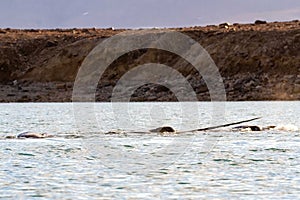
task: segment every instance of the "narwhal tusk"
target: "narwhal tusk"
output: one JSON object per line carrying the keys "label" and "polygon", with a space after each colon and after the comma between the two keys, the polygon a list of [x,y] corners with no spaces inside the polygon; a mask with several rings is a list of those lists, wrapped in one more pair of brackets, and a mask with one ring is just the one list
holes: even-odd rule
{"label": "narwhal tusk", "polygon": [[236,122],[224,124],[215,126],[208,127],[204,128],[197,129],[185,131],[176,132],[178,133],[182,133],[191,132],[203,131],[215,129],[229,126],[234,125],[235,125],[247,122],[253,121],[259,119],[263,118],[261,117],[257,117],[255,118],[254,118],[246,120]]}

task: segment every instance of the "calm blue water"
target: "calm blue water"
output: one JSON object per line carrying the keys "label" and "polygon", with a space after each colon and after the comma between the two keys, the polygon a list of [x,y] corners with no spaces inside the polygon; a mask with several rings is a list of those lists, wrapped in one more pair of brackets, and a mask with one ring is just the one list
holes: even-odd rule
{"label": "calm blue water", "polygon": [[[297,102],[228,102],[224,105],[214,105],[210,102],[190,103],[145,103],[115,104],[105,103],[72,105],[72,103],[40,103],[0,104],[0,138],[25,131],[47,132],[55,135],[55,138],[41,139],[0,139],[0,199],[158,199],[255,199],[300,199],[300,131],[273,130],[260,132],[234,132],[227,128],[206,132],[187,133],[175,135],[163,135],[132,132],[137,131],[145,131],[163,125],[170,125],[179,130],[187,130],[263,116],[260,120],[246,123],[250,125],[291,125],[300,127],[300,101]],[[103,134],[113,130],[119,134]]]}

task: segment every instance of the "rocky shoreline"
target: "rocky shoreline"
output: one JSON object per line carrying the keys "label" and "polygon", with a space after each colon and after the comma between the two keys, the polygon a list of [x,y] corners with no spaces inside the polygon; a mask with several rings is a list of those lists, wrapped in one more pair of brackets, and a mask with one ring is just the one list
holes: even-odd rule
{"label": "rocky shoreline", "polygon": [[[300,23],[297,19],[290,22],[281,22],[265,23],[261,21],[251,24],[224,24],[201,27],[180,28],[172,29],[188,35],[201,44],[211,56],[218,67],[222,77],[228,100],[232,101],[255,100],[300,100]],[[29,30],[0,29],[0,83],[1,87],[0,102],[71,102],[74,80],[83,60],[88,54],[99,42],[125,30],[103,29],[93,29],[81,29]],[[97,101],[110,101],[113,88],[125,72],[139,64],[150,62],[161,63],[172,66],[185,76],[195,91],[199,101],[210,101],[209,92],[204,81],[190,65],[182,61],[175,55],[169,53],[152,50],[137,50],[129,53],[119,58],[113,63],[100,81],[95,95]],[[167,87],[151,84],[147,84],[137,89],[132,96],[131,101],[177,101],[176,97]]]}

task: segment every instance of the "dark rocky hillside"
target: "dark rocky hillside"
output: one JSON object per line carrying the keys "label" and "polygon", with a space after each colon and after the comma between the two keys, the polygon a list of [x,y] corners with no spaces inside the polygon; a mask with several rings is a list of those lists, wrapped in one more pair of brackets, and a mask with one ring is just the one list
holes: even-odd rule
{"label": "dark rocky hillside", "polygon": [[[173,29],[188,35],[200,43],[208,52],[218,67],[223,79],[228,100],[300,100],[300,22],[296,20],[291,22],[278,22],[268,23],[223,25],[201,27],[179,28]],[[80,29],[30,30],[0,29],[0,81],[1,89],[0,102],[50,102],[71,101],[73,85],[77,73],[84,59],[95,46],[106,38],[119,33],[125,30],[101,29]],[[115,60],[100,81],[97,89],[96,96],[96,101],[110,101],[112,91],[118,80],[125,72],[139,64],[151,62],[162,63],[175,68],[187,79],[197,94],[198,100],[210,100],[209,92],[205,83],[193,68],[181,58],[170,53],[151,49],[144,49],[128,53]],[[137,89],[132,96],[131,101],[176,101],[176,96],[167,88],[153,84],[147,84]]]}

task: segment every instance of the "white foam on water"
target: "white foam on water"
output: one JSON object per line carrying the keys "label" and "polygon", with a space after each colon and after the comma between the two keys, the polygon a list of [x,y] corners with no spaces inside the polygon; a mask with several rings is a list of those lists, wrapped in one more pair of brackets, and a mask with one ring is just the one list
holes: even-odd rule
{"label": "white foam on water", "polygon": [[296,126],[291,124],[287,124],[285,125],[279,125],[274,128],[274,130],[283,131],[288,131],[295,132],[299,130],[300,129]]}

